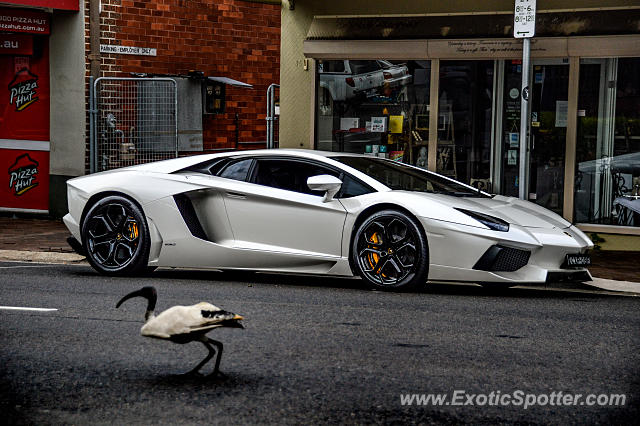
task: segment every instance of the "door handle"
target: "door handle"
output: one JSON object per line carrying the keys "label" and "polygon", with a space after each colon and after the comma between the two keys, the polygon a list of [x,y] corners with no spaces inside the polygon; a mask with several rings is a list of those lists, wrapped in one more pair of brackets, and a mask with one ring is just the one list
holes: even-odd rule
{"label": "door handle", "polygon": [[233,192],[226,192],[226,194],[229,198],[240,199],[246,199],[246,195],[244,194]]}

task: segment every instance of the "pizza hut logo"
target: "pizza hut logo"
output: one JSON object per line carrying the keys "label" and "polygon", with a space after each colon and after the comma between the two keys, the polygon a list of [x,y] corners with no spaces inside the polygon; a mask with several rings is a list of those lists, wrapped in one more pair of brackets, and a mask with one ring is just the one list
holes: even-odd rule
{"label": "pizza hut logo", "polygon": [[36,179],[39,163],[31,158],[28,154],[24,154],[17,157],[15,163],[8,169],[9,177],[9,187],[16,197],[22,195],[29,190],[35,188],[39,183]]}
{"label": "pizza hut logo", "polygon": [[13,80],[9,83],[10,99],[9,104],[15,105],[16,111],[22,111],[34,103],[38,100],[36,89],[38,88],[38,76],[30,72],[26,67],[17,72]]}

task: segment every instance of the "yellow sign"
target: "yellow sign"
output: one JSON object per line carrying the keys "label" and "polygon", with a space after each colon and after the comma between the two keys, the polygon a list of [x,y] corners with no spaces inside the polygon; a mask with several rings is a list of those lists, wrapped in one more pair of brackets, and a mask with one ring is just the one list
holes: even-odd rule
{"label": "yellow sign", "polygon": [[392,133],[402,133],[403,131],[403,121],[404,117],[401,115],[391,115],[389,118],[389,132]]}

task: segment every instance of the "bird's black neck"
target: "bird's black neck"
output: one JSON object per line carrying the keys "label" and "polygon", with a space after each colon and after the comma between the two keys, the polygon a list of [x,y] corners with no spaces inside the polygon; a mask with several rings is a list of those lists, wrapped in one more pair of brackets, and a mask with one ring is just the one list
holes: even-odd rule
{"label": "bird's black neck", "polygon": [[157,299],[157,293],[154,287],[149,286],[141,289],[142,297],[145,297],[148,301],[148,303],[145,315],[145,321],[147,321],[153,317]]}
{"label": "bird's black neck", "polygon": [[148,286],[141,289],[128,294],[125,296],[117,303],[116,308],[117,308],[125,301],[131,298],[136,297],[143,297],[147,299],[148,303],[145,315],[145,321],[147,321],[153,317],[156,304],[157,297],[157,293],[154,287]]}
{"label": "bird's black neck", "polygon": [[152,308],[150,311],[148,308],[145,314],[145,323],[154,317],[155,317],[154,311]]}

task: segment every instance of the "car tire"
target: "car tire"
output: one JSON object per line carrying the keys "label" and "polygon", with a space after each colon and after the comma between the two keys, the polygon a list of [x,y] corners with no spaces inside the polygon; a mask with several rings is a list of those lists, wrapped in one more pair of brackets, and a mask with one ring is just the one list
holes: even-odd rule
{"label": "car tire", "polygon": [[141,209],[130,200],[121,196],[108,196],[94,203],[84,217],[81,231],[82,241],[88,260],[92,267],[102,274],[120,276],[145,274],[151,270],[147,266],[150,248],[150,242],[149,231],[145,216]]}
{"label": "car tire", "polygon": [[371,287],[384,290],[408,290],[420,288],[426,284],[429,264],[427,239],[419,223],[413,218],[399,210],[382,210],[372,214],[362,221],[354,231],[354,236],[351,249],[352,263],[359,276]]}

